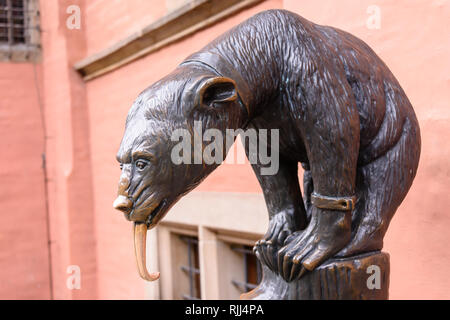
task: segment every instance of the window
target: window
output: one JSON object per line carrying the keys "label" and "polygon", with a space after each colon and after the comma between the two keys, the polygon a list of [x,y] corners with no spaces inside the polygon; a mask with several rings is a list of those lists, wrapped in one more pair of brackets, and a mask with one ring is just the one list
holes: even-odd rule
{"label": "window", "polygon": [[39,15],[38,4],[37,0],[0,0],[0,61],[24,61],[35,60],[38,56],[40,44],[39,41],[39,23],[38,25]]}
{"label": "window", "polygon": [[218,284],[219,290],[219,299],[239,299],[241,295],[255,289],[262,279],[262,269],[260,263],[253,252],[254,238],[252,234],[236,234],[232,236],[221,233],[217,234],[218,246],[218,274],[219,280]]}
{"label": "window", "polygon": [[158,254],[157,263],[161,272],[161,278],[159,284],[159,298],[172,300],[177,299],[189,300],[210,299],[239,299],[242,294],[251,291],[260,283],[262,276],[262,269],[260,264],[253,252],[253,246],[256,240],[260,239],[263,235],[252,233],[245,233],[222,229],[218,230],[202,226],[189,225],[178,223],[163,222],[157,230],[158,246]]}
{"label": "window", "polygon": [[230,282],[237,288],[243,293],[253,290],[260,283],[262,275],[261,265],[253,251],[251,246],[247,246],[231,245],[231,250],[238,253],[242,255],[242,264],[244,277],[244,281],[241,281],[234,279]]}
{"label": "window", "polygon": [[188,300],[199,300],[201,296],[200,289],[200,277],[199,260],[198,239],[194,237],[180,236],[180,239],[186,244],[187,258],[186,264],[181,266],[180,269],[185,273],[188,278],[189,288],[189,293],[182,293],[181,298]]}
{"label": "window", "polygon": [[0,0],[0,42],[11,44],[25,43],[25,15],[24,0]]}

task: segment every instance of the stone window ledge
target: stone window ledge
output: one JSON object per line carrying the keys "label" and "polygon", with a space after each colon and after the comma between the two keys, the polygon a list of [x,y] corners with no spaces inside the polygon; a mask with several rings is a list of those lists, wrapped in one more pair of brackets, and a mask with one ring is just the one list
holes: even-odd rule
{"label": "stone window ledge", "polygon": [[7,44],[0,44],[0,62],[14,62],[18,63],[23,62],[38,62],[41,56],[40,45],[32,46],[25,44],[17,44],[10,46]]}
{"label": "stone window ledge", "polygon": [[75,64],[74,67],[82,76],[85,81],[91,80],[121,67],[133,61],[149,54],[159,49],[183,38],[199,30],[209,26],[227,17],[251,6],[258,4],[265,0],[194,0],[179,9],[178,9],[112,46]]}

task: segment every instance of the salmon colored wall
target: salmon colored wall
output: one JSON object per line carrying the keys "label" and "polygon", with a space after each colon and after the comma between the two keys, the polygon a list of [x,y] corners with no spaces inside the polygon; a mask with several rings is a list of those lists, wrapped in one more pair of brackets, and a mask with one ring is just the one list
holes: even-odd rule
{"label": "salmon colored wall", "polygon": [[[97,299],[97,280],[96,241],[93,205],[92,177],[91,173],[88,117],[84,83],[72,66],[86,55],[86,49],[83,24],[80,30],[71,30],[66,27],[67,9],[70,5],[78,5],[83,13],[85,1],[79,0],[40,1],[41,16],[43,57],[42,61],[43,71],[42,79],[47,131],[48,186],[49,194],[50,234],[52,258],[53,298],[58,299]],[[66,272],[70,266],[80,267],[81,289],[72,289],[66,283],[71,275]]]}
{"label": "salmon colored wall", "polygon": [[35,86],[40,84],[37,78],[41,69],[30,64],[16,64],[0,63],[0,202],[2,211],[0,215],[0,299],[34,299],[39,298],[46,299],[50,298],[49,265],[46,216],[44,175],[42,168],[42,156],[44,144],[44,136],[40,113],[39,97]]}
{"label": "salmon colored wall", "polygon": [[[125,118],[132,102],[142,90],[169,72],[190,53],[196,51],[220,34],[254,14],[268,8],[285,8],[298,13],[313,22],[335,26],[357,35],[369,44],[385,61],[401,83],[416,110],[422,130],[422,157],[417,177],[412,189],[394,218],[386,237],[385,250],[391,254],[391,298],[450,298],[450,280],[446,272],[450,263],[450,254],[446,246],[450,239],[447,230],[450,220],[446,210],[450,181],[448,162],[450,146],[446,140],[449,134],[450,62],[450,46],[445,36],[449,34],[450,1],[446,0],[352,0],[301,0],[269,0],[99,78],[84,83],[72,67],[74,63],[104,49],[165,14],[167,10],[167,1],[133,0],[112,1],[102,0],[59,0],[55,1],[40,1],[41,11],[43,58],[37,69],[37,83],[32,64],[0,64],[0,180],[0,201],[3,211],[0,220],[0,298],[39,298],[76,299],[80,298],[125,299],[141,299],[146,297],[144,283],[138,276],[134,261],[131,224],[112,208],[120,171],[114,160],[123,132]],[[249,165],[222,165],[194,191],[261,193],[260,188]],[[50,238],[47,234],[43,173],[41,163],[44,142],[36,84],[40,88],[45,114]],[[67,7],[74,4],[82,8],[82,30],[66,29]],[[66,287],[67,269],[71,265],[81,266],[81,290],[71,290]],[[374,4],[381,8],[381,29],[367,29],[367,7]],[[51,244],[52,291],[50,289],[48,240]]]}
{"label": "salmon colored wall", "polygon": [[121,1],[101,0],[90,0],[86,2],[84,13],[86,29],[86,39],[88,48],[87,55],[94,54],[120,41],[134,33],[138,30],[150,24],[165,15],[172,6],[178,3],[174,0],[131,0]]}
{"label": "salmon colored wall", "polygon": [[[422,145],[421,159],[417,175],[411,190],[394,217],[387,233],[384,249],[391,254],[391,276],[390,299],[450,299],[450,278],[448,274],[450,262],[450,251],[448,251],[450,218],[448,211],[450,176],[449,158],[450,154],[450,146],[448,142],[450,113],[450,47],[449,38],[450,0],[404,0],[398,1],[380,0],[342,1],[326,0],[319,1],[309,0],[300,1],[284,0],[285,9],[293,11],[316,23],[334,26],[354,34],[369,44],[385,62],[397,78],[408,96],[416,112],[421,127]],[[380,8],[381,29],[369,29],[366,24],[371,14],[367,11],[370,5],[376,5]]]}

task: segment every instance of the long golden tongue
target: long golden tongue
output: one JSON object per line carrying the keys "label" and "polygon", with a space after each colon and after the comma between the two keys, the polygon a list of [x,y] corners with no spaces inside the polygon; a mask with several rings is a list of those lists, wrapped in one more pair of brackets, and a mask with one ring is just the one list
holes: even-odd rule
{"label": "long golden tongue", "polygon": [[146,247],[147,225],[144,223],[134,223],[134,241],[136,261],[140,276],[145,280],[150,281],[154,281],[160,278],[160,272],[152,273],[148,273],[146,266]]}

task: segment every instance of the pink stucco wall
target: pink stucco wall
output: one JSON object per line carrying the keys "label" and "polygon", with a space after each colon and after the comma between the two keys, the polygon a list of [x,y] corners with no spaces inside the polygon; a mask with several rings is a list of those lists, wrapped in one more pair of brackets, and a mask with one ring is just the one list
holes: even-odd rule
{"label": "pink stucco wall", "polygon": [[[334,26],[353,33],[368,43],[384,60],[399,80],[414,106],[421,126],[422,140],[422,155],[418,174],[411,191],[393,219],[385,240],[385,250],[391,254],[391,299],[422,298],[450,298],[450,280],[447,275],[450,253],[448,249],[450,217],[446,210],[450,181],[449,160],[450,146],[446,138],[449,134],[450,68],[450,43],[446,37],[449,33],[450,4],[448,0],[344,0],[340,1],[328,0],[269,0],[99,78],[84,83],[72,67],[74,63],[105,48],[166,13],[165,1],[60,0],[56,1],[41,1],[43,58],[36,68],[37,79],[31,64],[0,64],[0,179],[0,201],[3,211],[0,217],[0,298],[50,298],[50,288],[48,242],[52,250],[52,296],[59,299],[86,298],[145,298],[145,288],[136,271],[132,247],[131,226],[110,206],[115,198],[119,169],[114,157],[122,136],[125,117],[132,102],[143,89],[169,72],[190,53],[200,48],[218,35],[257,12],[271,8],[284,8],[295,12],[316,23]],[[256,193],[262,192],[249,165],[224,165],[212,174],[196,191]],[[47,232],[43,176],[41,162],[44,140],[35,83],[41,90],[47,128],[47,145],[50,237]],[[83,15],[81,31],[65,29],[66,7],[73,4],[80,5]],[[82,272],[82,290],[69,290],[66,285],[68,265],[80,265]],[[367,9],[374,4],[380,11],[380,29],[370,29],[366,23],[375,13]]]}
{"label": "pink stucco wall", "polygon": [[87,55],[94,54],[116,43],[160,18],[167,12],[167,6],[166,1],[156,0],[137,0],[115,1],[111,4],[111,0],[91,0],[84,3],[85,34],[87,45]]}
{"label": "pink stucco wall", "polygon": [[21,299],[50,298],[49,264],[46,217],[44,176],[42,168],[42,156],[44,149],[44,134],[42,124],[38,91],[40,68],[29,64],[19,64],[13,65],[0,62],[0,202],[2,210],[0,216],[0,298],[7,299]]}

